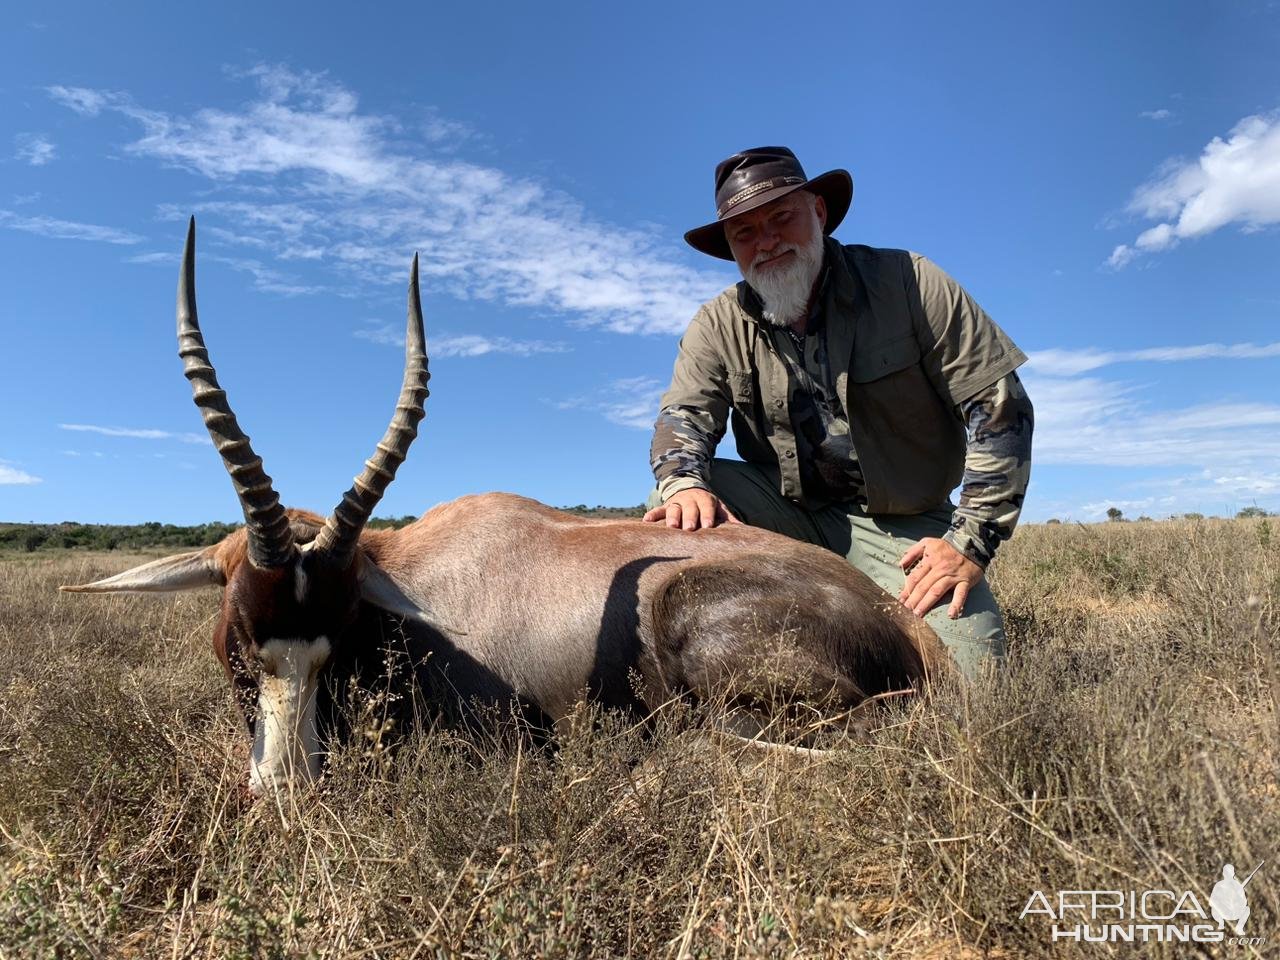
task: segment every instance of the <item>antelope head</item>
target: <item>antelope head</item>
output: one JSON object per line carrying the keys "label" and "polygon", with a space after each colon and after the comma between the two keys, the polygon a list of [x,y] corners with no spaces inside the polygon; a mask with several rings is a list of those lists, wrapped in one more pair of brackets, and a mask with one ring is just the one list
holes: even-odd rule
{"label": "antelope head", "polygon": [[250,786],[255,795],[319,776],[320,748],[316,717],[316,697],[322,671],[346,630],[355,623],[362,598],[402,614],[425,616],[357,547],[361,532],[403,460],[422,420],[429,377],[415,255],[409,281],[405,371],[395,414],[375,452],[313,539],[303,543],[302,530],[313,531],[297,512],[285,510],[217,380],[198,322],[195,293],[195,225],[192,217],[186,239],[177,296],[177,328],[180,357],[207,430],[231,478],[245,518],[245,528],[210,548],[155,560],[98,582],[60,588],[69,592],[102,593],[173,592],[212,586],[223,587],[223,601],[213,641],[230,679],[252,739]]}

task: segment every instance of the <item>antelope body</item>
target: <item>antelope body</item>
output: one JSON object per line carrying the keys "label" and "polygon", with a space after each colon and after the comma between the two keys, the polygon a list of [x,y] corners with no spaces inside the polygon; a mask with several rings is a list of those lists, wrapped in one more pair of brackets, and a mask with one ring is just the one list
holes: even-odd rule
{"label": "antelope body", "polygon": [[346,691],[379,677],[397,676],[454,720],[477,720],[489,705],[551,725],[584,699],[643,712],[674,696],[719,697],[767,710],[797,697],[844,710],[880,693],[915,686],[949,665],[935,633],[835,553],[756,528],[730,524],[691,533],[632,520],[596,520],[577,517],[512,494],[471,495],[435,508],[399,530],[366,530],[364,526],[416,434],[428,377],[415,259],[410,281],[405,375],[397,411],[375,454],[330,518],[282,507],[219,387],[200,333],[194,303],[194,220],[189,229],[177,299],[180,353],[205,423],[233,478],[247,525],[213,547],[157,560],[94,583],[62,589],[79,592],[161,592],[220,586],[224,595],[213,640],[253,739],[250,786],[259,793],[319,775],[325,736],[340,735]]}

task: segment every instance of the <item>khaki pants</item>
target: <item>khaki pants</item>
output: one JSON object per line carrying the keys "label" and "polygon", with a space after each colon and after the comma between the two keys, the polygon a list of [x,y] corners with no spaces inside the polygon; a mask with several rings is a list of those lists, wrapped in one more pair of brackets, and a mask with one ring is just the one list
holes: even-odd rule
{"label": "khaki pants", "polygon": [[[710,480],[712,490],[742,522],[770,530],[829,549],[841,555],[896,598],[907,579],[897,561],[915,542],[926,537],[941,537],[947,530],[955,507],[949,504],[923,514],[900,516],[866,514],[859,506],[843,502],[812,511],[780,495],[778,480],[754,464],[718,458],[712,461]],[[962,615],[954,621],[947,616],[950,593],[924,617],[946,645],[962,672],[972,680],[987,665],[1001,665],[1005,655],[1005,635],[1000,610],[985,578],[969,592]],[[649,507],[658,505],[656,488],[649,497]]]}

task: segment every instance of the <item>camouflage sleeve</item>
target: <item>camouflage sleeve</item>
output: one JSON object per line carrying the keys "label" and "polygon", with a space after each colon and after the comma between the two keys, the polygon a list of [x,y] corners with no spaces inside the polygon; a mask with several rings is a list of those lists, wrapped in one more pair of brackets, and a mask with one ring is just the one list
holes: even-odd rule
{"label": "camouflage sleeve", "polygon": [[670,388],[663,395],[651,446],[651,466],[658,484],[658,495],[663,502],[679,491],[695,487],[708,488],[711,459],[725,432],[731,397],[724,361],[710,329],[710,318],[702,310],[694,318],[680,343]]}
{"label": "camouflage sleeve", "polygon": [[1032,405],[1015,371],[1010,372],[960,405],[960,412],[967,426],[968,441],[960,500],[944,540],[986,569],[999,544],[1011,537],[1022,507],[1030,476],[1033,417]]}

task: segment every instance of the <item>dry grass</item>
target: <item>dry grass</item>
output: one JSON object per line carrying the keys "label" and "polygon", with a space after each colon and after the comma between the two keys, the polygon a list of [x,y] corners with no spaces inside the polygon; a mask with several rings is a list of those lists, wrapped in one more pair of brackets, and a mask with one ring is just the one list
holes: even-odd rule
{"label": "dry grass", "polygon": [[[1051,947],[1043,918],[1018,919],[1032,889],[1189,887],[1204,900],[1224,859],[1250,869],[1279,838],[1276,642],[1280,610],[1280,531],[1273,520],[1025,528],[1003,552],[992,580],[1006,611],[1013,655],[1006,675],[971,690],[884,713],[879,730],[822,756],[765,754],[706,739],[686,711],[673,706],[652,738],[615,717],[586,716],[547,754],[429,732],[388,756],[365,737],[335,754],[323,789],[279,804],[244,802],[246,749],[207,639],[215,596],[86,599],[55,594],[55,585],[119,570],[138,558],[115,554],[0,557],[0,957],[937,957],[1107,955],[1108,947]],[[1233,948],[1232,956],[1262,956],[1280,943],[1275,860],[1250,888],[1250,932],[1268,937],[1270,946]],[[1110,947],[1125,955],[1183,956],[1185,946]]]}

